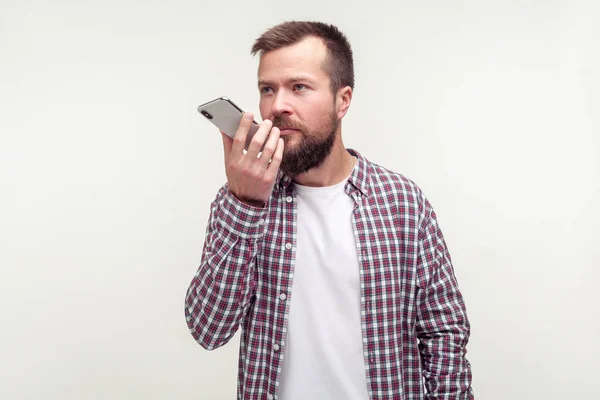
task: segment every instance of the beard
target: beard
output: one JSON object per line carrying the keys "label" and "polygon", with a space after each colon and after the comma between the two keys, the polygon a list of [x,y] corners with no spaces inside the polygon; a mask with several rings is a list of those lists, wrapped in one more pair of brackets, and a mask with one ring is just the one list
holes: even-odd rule
{"label": "beard", "polygon": [[292,137],[286,136],[283,137],[285,145],[282,160],[280,166],[280,170],[288,176],[293,177],[320,166],[331,152],[334,144],[339,123],[333,110],[330,114],[325,116],[320,122],[315,130],[308,129],[304,124],[290,120],[284,116],[277,116],[273,118],[273,126],[293,128],[298,130],[294,135],[301,135],[299,141],[292,146],[288,147],[287,144],[291,141]]}

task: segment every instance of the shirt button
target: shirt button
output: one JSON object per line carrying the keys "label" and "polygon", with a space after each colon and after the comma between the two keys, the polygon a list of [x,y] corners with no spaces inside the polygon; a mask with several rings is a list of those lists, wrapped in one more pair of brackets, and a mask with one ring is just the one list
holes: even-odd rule
{"label": "shirt button", "polygon": [[273,348],[276,352],[277,351],[280,349],[280,346],[277,344],[274,344]]}
{"label": "shirt button", "polygon": [[283,294],[280,294],[279,299],[283,301],[286,300],[287,297],[285,293],[281,293]]}
{"label": "shirt button", "polygon": [[268,394],[267,396],[267,400],[273,400],[273,395],[272,394]]}
{"label": "shirt button", "polygon": [[287,202],[290,203],[294,200],[293,199],[291,196],[287,196],[286,199]]}
{"label": "shirt button", "polygon": [[261,226],[265,224],[265,220],[264,219],[260,219],[258,222],[258,226],[259,225]]}
{"label": "shirt button", "polygon": [[286,243],[285,248],[289,250],[292,248],[292,244],[290,243]]}

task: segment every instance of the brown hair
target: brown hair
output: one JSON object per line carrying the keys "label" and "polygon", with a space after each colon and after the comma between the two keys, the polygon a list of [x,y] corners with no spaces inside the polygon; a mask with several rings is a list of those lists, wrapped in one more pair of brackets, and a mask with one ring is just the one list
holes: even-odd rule
{"label": "brown hair", "polygon": [[305,38],[311,36],[317,37],[323,40],[328,52],[328,56],[323,66],[330,79],[330,87],[334,96],[341,87],[349,86],[354,90],[354,77],[353,56],[350,44],[346,37],[336,26],[320,22],[304,21],[287,21],[271,28],[261,35],[255,42],[251,51],[252,55],[262,55],[267,52],[298,43]]}

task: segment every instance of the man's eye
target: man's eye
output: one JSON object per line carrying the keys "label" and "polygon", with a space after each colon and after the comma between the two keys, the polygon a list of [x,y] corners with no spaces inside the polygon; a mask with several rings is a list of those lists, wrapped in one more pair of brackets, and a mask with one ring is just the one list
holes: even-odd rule
{"label": "man's eye", "polygon": [[294,88],[297,91],[301,91],[306,89],[306,86],[303,84],[296,84],[295,83]]}
{"label": "man's eye", "polygon": [[262,87],[264,88],[260,88],[262,89],[260,90],[262,94],[267,94],[271,92],[272,90],[272,88],[268,87]]}

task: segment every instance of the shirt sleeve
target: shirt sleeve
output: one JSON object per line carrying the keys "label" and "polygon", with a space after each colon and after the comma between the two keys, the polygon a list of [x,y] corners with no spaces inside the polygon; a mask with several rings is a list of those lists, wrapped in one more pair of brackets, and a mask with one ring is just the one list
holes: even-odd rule
{"label": "shirt sleeve", "polygon": [[465,305],[453,269],[452,262],[435,214],[430,204],[426,201],[425,213],[426,217],[423,222],[423,228],[419,231],[417,313],[416,327],[423,372],[427,394],[426,399],[467,400],[473,399],[471,366],[466,357],[466,347],[470,333],[470,325],[467,317]]}
{"label": "shirt sleeve", "polygon": [[203,249],[201,263],[186,293],[185,306],[186,322],[194,339],[204,348],[212,350],[222,346],[230,340],[238,329],[240,323],[247,313],[256,289],[256,258],[259,242],[265,231],[264,219],[268,208],[256,208],[242,203],[223,186],[212,204]]}

